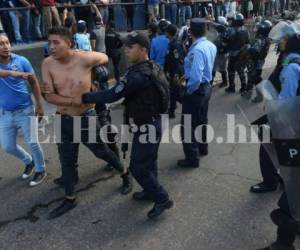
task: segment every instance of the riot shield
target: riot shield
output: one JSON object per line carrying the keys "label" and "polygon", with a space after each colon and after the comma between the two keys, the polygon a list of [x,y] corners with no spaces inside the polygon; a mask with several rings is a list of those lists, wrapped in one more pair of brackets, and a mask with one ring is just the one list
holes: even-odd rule
{"label": "riot shield", "polygon": [[269,34],[269,38],[275,41],[279,41],[282,37],[296,33],[297,33],[300,31],[300,27],[299,22],[283,21],[281,21],[275,25],[271,30]]}
{"label": "riot shield", "polygon": [[266,109],[268,120],[272,133],[272,141],[275,148],[280,166],[280,175],[284,181],[286,194],[287,194],[290,211],[295,220],[300,221],[300,197],[299,199],[300,191],[300,117],[299,113],[300,103],[300,97],[293,97],[295,98],[279,99],[266,102]]}

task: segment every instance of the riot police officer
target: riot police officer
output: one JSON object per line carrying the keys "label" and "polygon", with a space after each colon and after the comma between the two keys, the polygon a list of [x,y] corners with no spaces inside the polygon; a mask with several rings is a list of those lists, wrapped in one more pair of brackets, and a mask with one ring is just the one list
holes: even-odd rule
{"label": "riot police officer", "polygon": [[180,91],[180,87],[178,83],[179,78],[183,76],[183,70],[184,52],[181,44],[177,41],[176,37],[177,33],[177,29],[176,25],[170,24],[167,29],[166,33],[169,40],[169,44],[168,49],[165,60],[164,70],[169,81],[170,85],[170,101],[169,114],[169,118],[175,118],[176,101],[179,99]]}
{"label": "riot police officer", "polygon": [[228,85],[227,76],[227,71],[228,55],[227,34],[228,24],[226,18],[222,16],[218,16],[218,23],[215,27],[218,33],[218,35],[214,43],[216,45],[217,49],[217,56],[215,62],[213,73],[213,77],[215,77],[216,71],[220,71],[222,78],[222,83],[218,86],[220,87],[224,87]]}
{"label": "riot police officer", "polygon": [[237,70],[241,83],[240,93],[246,92],[246,80],[245,65],[246,61],[245,61],[245,54],[247,50],[250,40],[250,36],[248,30],[244,26],[244,15],[240,14],[236,14],[232,22],[232,28],[228,30],[229,34],[228,35],[228,41],[229,59],[228,66],[229,82],[229,86],[224,90],[228,93],[235,93],[235,73]]}
{"label": "riot police officer", "polygon": [[[279,208],[272,211],[271,216],[272,221],[277,225],[277,238],[275,242],[268,247],[260,250],[294,250],[295,248],[293,244],[295,240],[299,225],[299,221],[294,214],[299,215],[299,206],[294,204],[300,204],[297,202],[290,199],[294,198],[298,200],[297,190],[291,190],[290,187],[293,187],[293,183],[289,183],[289,187],[285,186],[285,190],[278,203]],[[282,82],[282,88],[279,94],[279,99],[288,99],[296,96],[300,96],[300,34],[295,34],[288,38],[286,46],[286,50],[288,53],[282,70],[280,74],[281,84]],[[300,181],[294,176],[289,176],[289,178],[283,181],[298,182]],[[290,192],[296,192],[290,196]],[[298,106],[294,108],[298,111]],[[293,170],[289,173],[293,175]],[[272,123],[271,128],[272,130]]]}
{"label": "riot police officer", "polygon": [[113,64],[114,70],[114,76],[117,82],[120,80],[120,66],[119,66],[121,58],[121,52],[120,50],[123,45],[120,36],[114,29],[114,22],[110,21],[106,28],[105,38],[105,42],[106,52],[109,58],[111,58]]}
{"label": "riot police officer", "polygon": [[[208,107],[212,89],[210,82],[212,79],[212,72],[217,51],[216,46],[206,38],[208,21],[201,18],[193,18],[191,21],[191,26],[190,31],[193,38],[193,43],[189,50],[184,62],[184,76],[186,83],[186,92],[182,102],[182,132],[183,148],[185,156],[185,159],[178,161],[178,165],[182,167],[199,167],[199,155],[208,155],[208,146],[206,138],[206,126],[208,122],[207,114],[208,112]],[[189,135],[185,135],[183,127],[191,125],[192,127]],[[201,133],[201,139],[199,139],[200,136],[196,136],[196,131]],[[186,124],[189,120],[184,118],[191,118],[191,124]],[[191,137],[190,141],[186,140]],[[198,127],[203,131],[199,131]]]}
{"label": "riot police officer", "polygon": [[250,58],[247,65],[248,71],[248,80],[246,88],[246,92],[242,95],[247,98],[251,98],[252,94],[252,90],[254,86],[258,84],[262,80],[261,75],[263,66],[269,50],[271,42],[268,35],[272,27],[272,23],[268,20],[265,20],[256,26],[257,30],[255,40],[253,44],[248,50]]}
{"label": "riot police officer", "polygon": [[[152,219],[157,217],[167,209],[171,208],[173,205],[166,190],[160,184],[157,177],[157,164],[158,150],[162,133],[161,128],[161,120],[160,113],[167,112],[169,99],[169,86],[161,67],[148,59],[149,39],[145,34],[138,32],[133,32],[127,36],[125,44],[125,52],[128,59],[133,65],[128,70],[124,78],[112,88],[106,91],[84,94],[81,99],[74,100],[75,103],[111,103],[125,96],[124,104],[129,118],[132,118],[136,126],[132,129],[134,135],[132,144],[131,159],[129,168],[132,174],[143,189],[141,192],[134,193],[133,198],[136,200],[147,200],[155,202],[154,207],[148,212],[148,217]],[[141,137],[150,132],[150,127],[155,127],[155,141],[141,141]]]}

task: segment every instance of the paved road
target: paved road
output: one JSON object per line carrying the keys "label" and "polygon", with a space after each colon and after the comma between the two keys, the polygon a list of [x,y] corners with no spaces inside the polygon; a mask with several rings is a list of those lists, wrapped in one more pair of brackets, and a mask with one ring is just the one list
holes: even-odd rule
{"label": "paved road", "polygon": [[[120,178],[114,173],[103,172],[104,163],[98,160],[84,147],[80,147],[80,183],[78,187],[80,205],[68,214],[52,221],[46,219],[48,212],[55,207],[63,196],[63,190],[55,186],[52,182],[54,178],[61,175],[56,146],[52,144],[43,144],[47,161],[49,176],[45,183],[35,188],[29,188],[25,182],[19,179],[22,170],[20,162],[0,151],[0,249],[36,249],[77,250],[90,249],[113,250],[129,249],[140,250],[253,250],[266,245],[275,238],[275,228],[269,217],[270,211],[275,207],[280,194],[279,190],[271,194],[254,195],[248,192],[250,186],[260,181],[258,154],[258,144],[211,144],[209,156],[202,158],[200,169],[181,169],[176,166],[176,161],[183,156],[181,144],[161,144],[159,159],[160,171],[160,179],[170,193],[175,202],[175,207],[155,222],[147,220],[146,214],[152,205],[132,201],[131,196],[123,196],[119,195]],[[237,123],[246,123],[237,105],[246,110],[252,108],[252,104],[244,100],[238,95],[227,95],[222,90],[215,88],[211,102],[209,118],[217,136],[226,136],[226,114],[235,114]],[[271,52],[266,63],[265,75],[269,73],[276,60],[273,52]],[[113,121],[120,123],[121,109],[116,109],[113,113]],[[177,109],[177,118],[172,124],[179,123],[179,109]],[[134,190],[140,190],[136,183]],[[300,243],[298,239],[296,245],[300,248]]]}

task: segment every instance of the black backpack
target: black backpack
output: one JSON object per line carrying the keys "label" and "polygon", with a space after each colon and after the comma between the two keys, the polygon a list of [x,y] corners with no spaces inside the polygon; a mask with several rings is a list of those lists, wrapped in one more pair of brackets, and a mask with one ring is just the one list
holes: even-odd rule
{"label": "black backpack", "polygon": [[166,113],[168,112],[169,106],[170,95],[169,86],[169,82],[168,82],[163,70],[159,65],[152,61],[149,61],[150,66],[151,70],[151,74],[150,79],[151,81],[156,87],[160,96],[160,106],[159,104],[160,109],[161,110],[159,110],[161,114]]}

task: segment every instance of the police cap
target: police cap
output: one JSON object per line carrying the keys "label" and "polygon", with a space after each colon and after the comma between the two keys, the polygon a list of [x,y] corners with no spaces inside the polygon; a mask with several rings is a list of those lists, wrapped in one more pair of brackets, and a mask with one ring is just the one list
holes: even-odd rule
{"label": "police cap", "polygon": [[190,27],[191,31],[201,31],[205,29],[207,24],[210,23],[209,21],[203,18],[192,18],[191,20]]}
{"label": "police cap", "polygon": [[141,32],[134,31],[130,33],[129,33],[126,38],[124,42],[125,44],[125,46],[130,46],[136,44],[137,44],[144,48],[149,49],[150,45],[149,39],[145,34]]}

